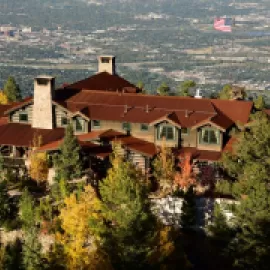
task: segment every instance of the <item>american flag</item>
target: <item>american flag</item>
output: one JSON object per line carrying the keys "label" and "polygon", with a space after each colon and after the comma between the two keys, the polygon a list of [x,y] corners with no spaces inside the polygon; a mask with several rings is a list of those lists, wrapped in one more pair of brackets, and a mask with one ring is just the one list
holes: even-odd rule
{"label": "american flag", "polygon": [[226,32],[232,32],[232,30],[233,20],[230,18],[215,18],[214,23],[214,28],[219,31]]}

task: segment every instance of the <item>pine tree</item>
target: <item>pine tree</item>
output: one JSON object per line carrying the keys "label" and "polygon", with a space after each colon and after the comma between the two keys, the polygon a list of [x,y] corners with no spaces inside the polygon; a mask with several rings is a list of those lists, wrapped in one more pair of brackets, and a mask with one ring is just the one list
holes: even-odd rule
{"label": "pine tree", "polygon": [[75,135],[74,135],[72,126],[71,124],[66,128],[65,135],[63,142],[60,147],[60,153],[55,157],[54,162],[56,170],[56,172],[58,180],[63,179],[66,181],[76,178],[80,177],[82,174],[82,161],[80,153],[81,151],[78,141]]}
{"label": "pine tree", "polygon": [[24,268],[27,270],[40,270],[45,269],[46,265],[43,259],[42,254],[42,250],[41,252],[42,247],[38,238],[38,229],[35,227],[30,228],[32,229],[28,228],[25,232],[23,246],[22,245],[23,262]]}
{"label": "pine tree", "polygon": [[270,196],[269,185],[258,179],[252,177],[245,180],[245,187],[241,189],[241,186],[238,187],[242,190],[239,193],[240,204],[236,207],[235,216],[235,220],[238,232],[236,235],[235,239],[229,247],[229,249],[234,259],[235,266],[240,269],[246,269],[263,270],[269,269],[270,261],[269,256],[270,252]]}
{"label": "pine tree", "polygon": [[223,157],[222,161],[222,165],[226,170],[229,174],[229,175],[235,179],[240,179],[242,184],[246,178],[245,175],[251,177],[262,180],[267,181],[269,180],[270,170],[270,123],[267,117],[261,113],[258,113],[253,116],[254,119],[250,128],[245,131],[241,133],[237,140],[237,143],[234,147],[233,153],[226,153]]}
{"label": "pine tree", "polygon": [[181,219],[180,223],[182,228],[185,229],[192,229],[196,224],[196,206],[195,195],[193,190],[193,186],[191,186],[184,195],[183,202],[181,210]]}
{"label": "pine tree", "polygon": [[114,266],[118,269],[143,269],[146,264],[147,256],[150,250],[150,244],[155,226],[155,220],[152,215],[149,208],[149,203],[145,188],[142,184],[142,180],[140,175],[131,163],[125,161],[114,151],[112,158],[112,167],[109,171],[107,176],[100,185],[100,192],[102,200],[101,207],[101,212],[105,219],[107,225],[102,237],[104,240],[104,246],[105,250],[109,255]]}
{"label": "pine tree", "polygon": [[19,204],[20,214],[20,218],[22,223],[22,227],[24,231],[28,231],[27,230],[36,226],[36,218],[37,218],[35,209],[33,197],[30,195],[27,189],[25,189],[20,200]]}
{"label": "pine tree", "polygon": [[24,232],[24,239],[22,248],[23,260],[23,265],[26,270],[35,270],[44,269],[45,264],[44,263],[41,251],[41,245],[38,237],[39,233],[37,226],[37,215],[35,207],[33,198],[26,189],[22,195],[20,202],[20,209],[22,225],[22,228]]}
{"label": "pine tree", "polygon": [[157,91],[158,95],[162,96],[166,96],[170,95],[170,87],[164,82],[158,87]]}
{"label": "pine tree", "polygon": [[3,92],[6,96],[8,100],[8,102],[12,102],[19,101],[21,99],[21,95],[19,86],[17,85],[15,80],[14,77],[10,76],[7,80],[4,86]]}
{"label": "pine tree", "polygon": [[235,221],[237,232],[235,239],[229,247],[235,263],[236,268],[247,269],[261,270],[269,268],[270,238],[270,196],[269,185],[270,163],[270,122],[261,112],[254,115],[252,124],[249,129],[242,133],[238,141],[238,143],[233,154],[227,154],[223,160],[223,164],[227,171],[236,181],[233,187],[234,194],[240,203],[239,205],[236,205],[235,217]]}
{"label": "pine tree", "polygon": [[215,203],[214,208],[214,212],[213,221],[208,227],[208,229],[214,238],[219,240],[230,241],[230,240],[232,237],[233,233],[233,229],[229,227],[226,216],[225,215],[222,211],[222,210],[219,204]]}

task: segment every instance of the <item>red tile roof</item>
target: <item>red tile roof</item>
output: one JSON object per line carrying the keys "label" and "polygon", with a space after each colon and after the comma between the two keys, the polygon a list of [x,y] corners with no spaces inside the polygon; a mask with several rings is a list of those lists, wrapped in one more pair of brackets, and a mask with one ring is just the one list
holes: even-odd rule
{"label": "red tile roof", "polygon": [[65,87],[63,87],[67,90],[72,89],[77,89],[81,90],[84,89],[89,91],[90,90],[97,90],[113,92],[124,92],[135,93],[140,91],[135,86],[118,75],[112,75],[106,72],[102,72],[97,74],[83,80],[76,82]]}
{"label": "red tile roof", "polygon": [[248,122],[251,110],[253,106],[253,102],[247,101],[229,100],[211,99],[212,104],[222,113],[228,118],[235,123],[239,122],[243,124],[245,124]]}
{"label": "red tile roof", "polygon": [[121,143],[123,146],[127,148],[136,152],[138,152],[146,156],[152,157],[157,154],[157,148],[155,145],[155,144],[142,140],[131,136],[123,135],[124,136],[119,136],[112,140],[112,141]]}
{"label": "red tile roof", "polygon": [[33,137],[34,139],[35,134],[42,136],[42,144],[46,144],[60,139],[63,138],[64,134],[64,129],[62,128],[56,128],[52,130],[44,129],[39,129],[33,128],[29,125],[22,124],[16,123],[9,123],[4,125],[0,125],[0,139],[1,145],[11,145],[24,147],[28,147],[32,145]]}
{"label": "red tile roof", "polygon": [[82,91],[66,100],[66,108],[71,111],[76,111],[80,110],[87,115],[90,119],[101,120],[106,120],[139,123],[154,123],[159,120],[167,118],[174,123],[183,127],[191,127],[203,121],[207,121],[211,119],[212,123],[224,129],[228,128],[235,123],[240,122],[244,124],[248,122],[250,113],[252,108],[252,102],[243,101],[218,100],[189,98],[183,97],[168,97],[147,95],[129,94],[122,94],[94,91]]}
{"label": "red tile roof", "polygon": [[191,147],[182,147],[178,152],[179,156],[184,158],[185,154],[190,154],[192,155],[192,159],[203,161],[216,161],[220,160],[221,156],[221,153],[216,151],[199,150],[195,148]]}

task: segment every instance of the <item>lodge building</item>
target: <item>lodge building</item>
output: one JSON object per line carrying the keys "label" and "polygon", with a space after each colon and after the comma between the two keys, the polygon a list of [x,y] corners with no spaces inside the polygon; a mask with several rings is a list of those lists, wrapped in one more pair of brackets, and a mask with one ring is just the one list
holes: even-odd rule
{"label": "lodge building", "polygon": [[100,56],[98,60],[98,73],[86,79],[55,89],[55,78],[46,76],[40,76],[34,79],[34,95],[19,102],[7,105],[0,105],[0,140],[1,152],[4,156],[23,161],[27,157],[27,153],[32,144],[34,134],[42,136],[42,144],[38,150],[52,153],[58,150],[63,138],[65,128],[70,122],[74,126],[74,131],[83,150],[91,157],[102,160],[106,160],[111,152],[111,142],[116,141],[121,143],[123,153],[144,171],[148,168],[151,160],[156,154],[160,145],[165,142],[166,146],[173,148],[175,153],[180,156],[189,152],[195,160],[206,162],[214,162],[219,160],[224,150],[230,148],[233,139],[230,132],[235,126],[243,126],[248,123],[253,103],[248,101],[208,99],[197,97],[158,96],[142,94],[138,88],[116,74],[115,60],[114,56]]}

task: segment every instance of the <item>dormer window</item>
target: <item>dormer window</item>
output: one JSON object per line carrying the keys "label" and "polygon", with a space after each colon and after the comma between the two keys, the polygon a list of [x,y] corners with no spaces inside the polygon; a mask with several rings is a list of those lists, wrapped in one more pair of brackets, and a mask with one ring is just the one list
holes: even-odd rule
{"label": "dormer window", "polygon": [[78,117],[74,119],[75,132],[84,132],[85,130],[85,122],[82,118]]}
{"label": "dormer window", "polygon": [[158,128],[157,133],[157,138],[158,140],[162,140],[164,139],[169,141],[171,140],[175,140],[176,136],[175,131],[175,127],[174,127],[170,125],[162,125]]}
{"label": "dormer window", "polygon": [[21,112],[19,115],[19,122],[22,122],[27,123],[28,121],[28,114],[25,112]]}
{"label": "dormer window", "polygon": [[200,130],[199,137],[199,143],[202,144],[209,144],[216,145],[220,144],[220,131],[216,129],[212,128],[203,128]]}

